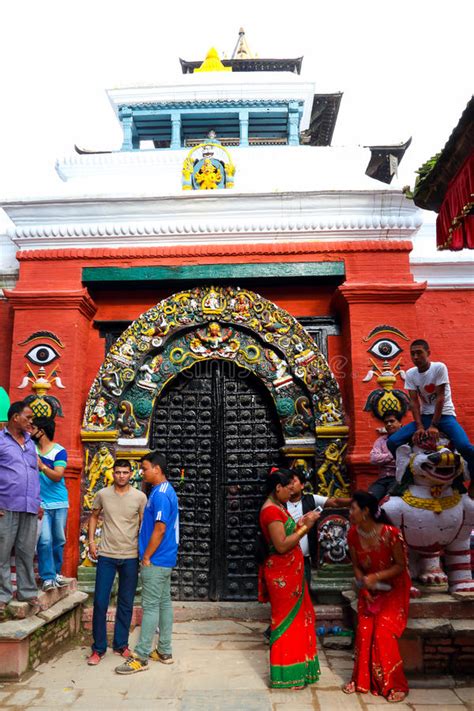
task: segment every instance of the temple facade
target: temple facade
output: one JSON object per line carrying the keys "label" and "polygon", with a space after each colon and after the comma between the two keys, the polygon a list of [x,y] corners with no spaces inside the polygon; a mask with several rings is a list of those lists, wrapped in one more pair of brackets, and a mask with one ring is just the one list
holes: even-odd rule
{"label": "temple facade", "polygon": [[[316,84],[301,77],[302,58],[277,60],[254,58],[242,32],[231,59],[222,61],[214,49],[202,61],[181,60],[181,77],[155,85],[113,89],[107,93],[124,133],[121,151],[92,153],[83,148],[56,163],[58,178],[68,183],[68,195],[1,203],[11,225],[2,237],[2,299],[0,314],[3,332],[0,382],[12,400],[28,398],[35,412],[57,417],[57,438],[70,453],[66,477],[70,498],[65,568],[68,575],[93,568],[83,532],[95,491],[110,482],[114,457],[130,458],[139,484],[138,459],[152,447],[168,455],[170,479],[177,488],[181,510],[181,553],[173,584],[177,599],[245,600],[257,597],[253,545],[262,482],[272,462],[304,467],[315,491],[329,495],[347,495],[353,487],[364,487],[377,475],[369,463],[369,452],[385,410],[406,411],[403,384],[404,370],[410,366],[408,342],[417,336],[429,339],[434,357],[448,363],[459,420],[468,432],[474,432],[474,410],[467,371],[474,354],[472,263],[461,255],[437,255],[430,226],[422,225],[422,212],[403,193],[396,171],[410,142],[383,146],[332,146],[337,114],[344,107],[342,93],[318,94]],[[344,562],[321,550],[320,565]],[[344,515],[336,514],[326,525],[340,525]]]}

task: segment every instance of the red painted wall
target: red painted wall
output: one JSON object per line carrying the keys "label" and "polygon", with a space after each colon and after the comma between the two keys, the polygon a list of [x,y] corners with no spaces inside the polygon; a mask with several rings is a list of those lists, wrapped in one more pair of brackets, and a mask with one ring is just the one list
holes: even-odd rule
{"label": "red painted wall", "polygon": [[[77,561],[82,453],[80,434],[82,415],[89,389],[103,360],[105,344],[92,321],[131,320],[179,289],[124,285],[122,289],[95,286],[89,292],[97,310],[83,304],[81,274],[85,266],[137,266],[259,262],[324,261],[344,260],[347,278],[344,287],[327,286],[261,285],[257,291],[297,317],[336,314],[342,327],[342,335],[329,337],[329,361],[341,387],[351,434],[347,460],[352,472],[354,485],[360,487],[370,482],[375,474],[368,462],[368,456],[379,422],[363,410],[368,394],[377,387],[376,380],[362,382],[369,367],[368,343],[363,340],[375,326],[386,324],[397,327],[410,338],[425,337],[432,343],[433,359],[445,360],[450,370],[454,397],[460,421],[474,437],[474,407],[469,389],[470,378],[469,369],[474,355],[473,292],[426,291],[414,284],[409,268],[409,242],[361,242],[233,246],[183,247],[107,250],[67,250],[20,253],[20,280],[10,297],[15,313],[12,353],[10,392],[14,400],[26,392],[16,390],[24,370],[24,350],[17,344],[34,330],[52,330],[65,343],[60,362],[65,391],[52,387],[51,393],[61,399],[66,417],[58,420],[57,437],[69,451],[71,463],[68,473],[71,507],[65,568],[67,573],[74,573]],[[402,349],[403,368],[410,367],[408,341],[396,339]],[[0,307],[0,325],[11,323]]]}
{"label": "red painted wall", "polygon": [[425,338],[430,343],[432,360],[445,362],[449,370],[453,399],[456,410],[457,418],[470,437],[474,441],[474,403],[471,372],[474,364],[474,290],[427,290],[417,303],[417,315],[420,330],[416,337]]}

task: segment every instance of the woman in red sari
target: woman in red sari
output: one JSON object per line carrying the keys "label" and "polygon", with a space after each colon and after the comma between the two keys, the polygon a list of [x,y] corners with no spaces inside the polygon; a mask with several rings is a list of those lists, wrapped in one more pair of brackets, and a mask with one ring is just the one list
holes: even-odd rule
{"label": "woman in red sari", "polygon": [[358,620],[354,668],[351,681],[342,688],[345,693],[360,692],[383,696],[390,702],[402,702],[409,692],[397,641],[407,626],[410,584],[405,546],[399,530],[395,527],[381,522],[385,517],[379,510],[376,498],[366,492],[354,492],[350,509],[351,527],[348,534],[348,542],[357,585],[359,589]]}
{"label": "woman in red sari", "polygon": [[284,507],[290,496],[289,485],[294,473],[283,470],[272,470],[266,482],[266,499],[260,512],[260,526],[267,545],[267,553],[260,567],[259,586],[259,600],[263,602],[270,601],[271,607],[270,664],[270,686],[274,688],[288,688],[299,689],[318,680],[320,674],[316,646],[315,616],[304,574],[304,560],[299,541],[314,524],[320,515],[312,510],[296,524]]}

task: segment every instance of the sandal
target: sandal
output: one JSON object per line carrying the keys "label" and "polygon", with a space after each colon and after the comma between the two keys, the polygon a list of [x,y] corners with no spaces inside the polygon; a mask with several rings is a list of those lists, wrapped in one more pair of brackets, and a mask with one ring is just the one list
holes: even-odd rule
{"label": "sandal", "polygon": [[351,694],[356,693],[356,686],[354,681],[351,681],[341,687],[342,692],[346,694]]}
{"label": "sandal", "polygon": [[406,699],[407,693],[402,691],[392,690],[389,694],[387,698],[387,702],[392,703],[397,703],[402,702]]}

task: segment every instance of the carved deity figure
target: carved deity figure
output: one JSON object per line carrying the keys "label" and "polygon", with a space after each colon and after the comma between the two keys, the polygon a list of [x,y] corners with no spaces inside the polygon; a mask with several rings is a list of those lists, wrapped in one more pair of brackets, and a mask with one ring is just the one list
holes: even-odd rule
{"label": "carved deity figure", "polygon": [[211,288],[208,294],[204,298],[202,302],[203,313],[216,313],[222,310],[223,306],[221,299],[218,293],[212,288]]}
{"label": "carved deity figure", "polygon": [[205,158],[201,167],[195,175],[195,179],[198,184],[200,189],[205,190],[212,189],[216,189],[222,180],[222,174],[219,168],[218,168],[212,163],[210,158]]}
{"label": "carved deity figure", "polygon": [[338,409],[336,403],[331,399],[329,395],[325,395],[322,399],[322,401],[318,404],[318,408],[321,413],[320,421],[321,425],[327,425],[340,423],[342,420],[341,414]]}
{"label": "carved deity figure", "polygon": [[321,483],[318,490],[320,494],[328,497],[335,496],[343,497],[348,495],[348,485],[345,481],[341,473],[340,467],[343,454],[348,444],[341,446],[341,440],[336,440],[328,445],[324,452],[324,460],[316,473]]}
{"label": "carved deity figure", "polygon": [[100,396],[97,401],[92,411],[90,418],[89,423],[94,429],[98,429],[107,428],[112,423],[113,419],[111,415],[107,413],[108,405],[107,401],[104,397]]}
{"label": "carved deity figure", "polygon": [[250,311],[251,305],[249,299],[244,293],[240,292],[230,301],[230,306],[232,310],[232,316],[235,321],[246,321],[251,317]]}
{"label": "carved deity figure", "polygon": [[284,360],[279,357],[273,350],[269,349],[265,349],[265,355],[266,359],[270,362],[271,366],[277,380],[281,378],[287,374],[288,368],[288,363]]}
{"label": "carved deity figure", "polygon": [[135,341],[132,337],[128,337],[125,342],[118,347],[118,351],[121,356],[126,359],[129,360],[133,359],[134,355],[134,345]]}
{"label": "carved deity figure", "polygon": [[143,373],[139,382],[149,383],[158,382],[159,378],[158,374],[161,368],[164,359],[162,354],[158,354],[152,358],[149,362],[143,364],[139,369],[140,373]]}
{"label": "carved deity figure", "polygon": [[89,469],[87,473],[88,483],[87,491],[85,497],[85,507],[91,509],[94,491],[101,477],[105,486],[110,486],[113,482],[113,477],[114,457],[106,445],[101,445],[99,449],[92,459]]}
{"label": "carved deity figure", "polygon": [[[401,485],[401,496],[392,496],[382,507],[394,525],[400,528],[408,546],[412,578],[428,585],[434,585],[448,583],[450,592],[474,593],[474,581],[471,574],[470,553],[470,535],[474,525],[474,502],[465,491],[463,483],[463,464],[460,455],[447,448],[447,439],[442,439],[438,445],[434,444],[427,450],[428,442],[423,448],[406,444],[398,448],[396,456],[396,476]],[[445,558],[445,572],[441,568],[440,555],[443,550]],[[414,589],[414,596],[420,592]]]}

